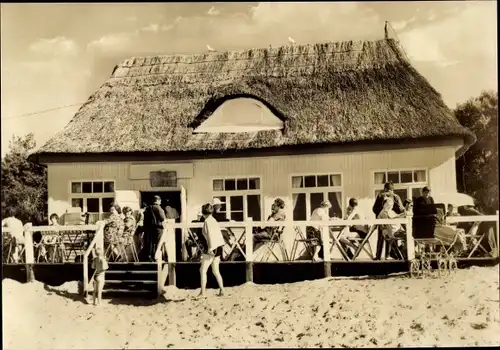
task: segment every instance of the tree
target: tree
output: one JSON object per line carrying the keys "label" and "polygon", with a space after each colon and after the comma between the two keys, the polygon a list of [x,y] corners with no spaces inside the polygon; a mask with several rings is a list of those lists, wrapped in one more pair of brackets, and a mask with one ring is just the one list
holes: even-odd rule
{"label": "tree", "polygon": [[486,91],[481,93],[479,97],[473,98],[462,104],[459,104],[455,110],[455,114],[460,123],[476,134],[477,140],[461,158],[457,159],[457,182],[459,191],[469,194],[476,199],[478,208],[484,212],[493,214],[498,208],[498,145],[497,141],[498,123],[498,92]]}
{"label": "tree", "polygon": [[27,159],[30,152],[34,150],[36,145],[33,134],[31,133],[23,137],[14,136],[9,144],[9,151],[2,160],[1,187],[1,209],[2,217],[5,217],[7,207],[15,208],[16,217],[25,223],[31,222],[35,225],[40,224],[46,220],[47,212],[47,175],[46,168],[37,164],[31,162]]}

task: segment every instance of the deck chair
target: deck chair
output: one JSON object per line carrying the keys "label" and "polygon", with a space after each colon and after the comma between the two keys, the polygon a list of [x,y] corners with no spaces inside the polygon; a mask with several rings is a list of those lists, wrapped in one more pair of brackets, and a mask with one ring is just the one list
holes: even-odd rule
{"label": "deck chair", "polygon": [[134,262],[138,262],[139,260],[138,253],[136,248],[136,244],[134,238],[134,236],[131,236],[131,237],[124,239],[121,245],[123,252],[123,258],[124,256],[126,262],[130,262],[128,256],[127,251],[129,248],[132,253],[132,257]]}
{"label": "deck chair", "polygon": [[484,232],[479,234],[478,233],[480,226],[481,222],[474,222],[472,226],[469,231],[464,236],[472,241],[473,246],[467,257],[467,258],[471,258],[472,256],[477,250],[479,248],[485,253],[488,255],[492,255],[482,246],[483,239],[484,240],[489,232],[488,230],[484,230]]}
{"label": "deck chair", "polygon": [[260,240],[267,249],[266,253],[262,256],[262,261],[268,261],[272,254],[277,260],[279,260],[278,256],[274,252],[274,248],[277,243],[280,248],[281,253],[284,260],[287,261],[289,260],[288,254],[286,248],[282,239],[282,235],[285,227],[273,227],[270,239],[262,239]]}
{"label": "deck chair", "polygon": [[64,246],[62,242],[61,237],[58,233],[50,233],[43,235],[41,242],[33,246],[38,249],[36,249],[36,262],[40,262],[42,258],[48,263],[62,263],[64,259]]}
{"label": "deck chair", "polygon": [[394,257],[390,254],[394,252],[394,255],[397,260],[405,260],[405,256],[403,252],[401,250],[398,244],[398,243],[404,239],[397,237],[385,237],[384,239],[387,246],[385,257],[386,260],[390,257]]}
{"label": "deck chair", "polygon": [[195,249],[193,253],[191,254],[188,253],[188,261],[198,261],[200,258],[203,251],[203,248],[198,236],[199,233],[197,232],[202,229],[194,228],[188,228],[187,230],[189,239],[188,240],[191,244],[189,248],[194,247]]}
{"label": "deck chair", "polygon": [[290,260],[295,260],[297,256],[298,245],[301,243],[305,245],[304,246],[300,251],[298,254],[299,258],[301,256],[303,252],[307,250],[307,251],[311,252],[313,247],[311,239],[307,239],[304,235],[304,233],[301,227],[296,226],[294,227],[295,233],[295,238],[292,247],[290,255]]}
{"label": "deck chair", "polygon": [[[331,254],[335,246],[337,246],[344,259],[347,261],[352,261],[357,257],[356,253],[359,247],[361,247],[359,254],[361,250],[365,251],[373,260],[373,254],[371,246],[369,240],[359,237],[343,237],[343,232],[347,230],[350,232],[350,226],[345,226],[341,227],[337,226],[337,230],[330,228],[330,235],[332,239],[330,246],[330,252]],[[349,256],[348,251],[344,247],[356,249],[352,257]],[[347,244],[340,241],[341,237],[345,239],[350,243]],[[333,236],[335,231],[339,232],[337,236]],[[370,227],[366,236],[370,233]],[[361,242],[363,244],[360,246]],[[368,245],[368,248],[365,246]]]}
{"label": "deck chair", "polygon": [[243,258],[246,259],[246,255],[244,251],[242,246],[245,235],[245,230],[238,238],[236,235],[229,227],[224,228],[226,229],[221,229],[221,233],[223,234],[224,240],[229,249],[229,251],[224,260],[227,261],[232,261],[236,259],[238,251],[239,251]]}
{"label": "deck chair", "polygon": [[[374,260],[374,256],[371,245],[369,241],[374,232],[378,231],[378,225],[374,224],[369,227],[368,233],[363,239],[359,238],[354,240],[359,242],[358,247],[354,254],[353,258],[350,260],[354,260],[360,255],[361,251],[365,251],[369,256],[372,260]],[[366,247],[367,243],[369,248],[367,249]]]}
{"label": "deck chair", "polygon": [[376,230],[377,229],[377,225],[370,225],[368,229],[368,232],[364,238],[358,237],[351,237],[347,239],[352,242],[356,249],[353,256],[350,260],[353,261],[358,257],[361,252],[362,251],[363,251],[368,255],[370,259],[374,260],[374,256],[372,247],[371,246],[370,239],[373,234]]}
{"label": "deck chair", "polygon": [[[7,261],[7,263],[23,263],[25,260],[25,248],[24,244],[16,244],[15,240],[11,237],[8,244]],[[18,257],[17,262],[14,256],[14,253],[16,247],[18,250]]]}
{"label": "deck chair", "polygon": [[[112,261],[116,262],[120,259],[125,257],[125,251],[124,251],[122,242],[118,239],[114,238],[116,239],[111,240],[106,248],[105,252],[105,256],[108,261]],[[114,252],[115,248],[118,253]]]}

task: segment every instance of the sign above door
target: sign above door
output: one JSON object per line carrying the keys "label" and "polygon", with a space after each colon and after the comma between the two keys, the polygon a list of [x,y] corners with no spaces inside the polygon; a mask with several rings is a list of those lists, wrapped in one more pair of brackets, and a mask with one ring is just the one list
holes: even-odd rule
{"label": "sign above door", "polygon": [[161,187],[176,188],[177,186],[177,172],[175,171],[151,171],[150,174],[150,183],[151,187]]}

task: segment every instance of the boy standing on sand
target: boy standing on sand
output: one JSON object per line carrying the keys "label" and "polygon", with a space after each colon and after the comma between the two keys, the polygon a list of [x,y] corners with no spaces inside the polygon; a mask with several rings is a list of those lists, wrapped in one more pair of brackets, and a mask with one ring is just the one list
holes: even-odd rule
{"label": "boy standing on sand", "polygon": [[219,269],[219,265],[223,250],[222,248],[225,244],[224,239],[217,221],[213,216],[214,209],[211,204],[205,204],[202,208],[202,214],[204,218],[204,225],[202,229],[202,235],[206,242],[204,242],[204,253],[202,257],[200,269],[201,287],[200,296],[205,296],[206,285],[207,281],[207,273],[210,266],[220,288],[219,295],[221,297],[224,293],[223,281]]}
{"label": "boy standing on sand", "polygon": [[102,248],[98,247],[95,249],[96,255],[93,260],[92,267],[95,271],[94,278],[93,303],[95,305],[100,305],[102,298],[102,293],[105,281],[105,272],[109,267],[104,255]]}

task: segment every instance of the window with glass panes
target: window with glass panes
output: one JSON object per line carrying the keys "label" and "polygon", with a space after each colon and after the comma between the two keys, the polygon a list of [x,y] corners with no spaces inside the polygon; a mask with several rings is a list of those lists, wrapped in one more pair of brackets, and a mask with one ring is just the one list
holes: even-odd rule
{"label": "window with glass panes", "polygon": [[427,171],[423,169],[416,169],[412,170],[398,170],[376,171],[373,176],[374,190],[375,197],[382,192],[386,182],[394,182],[394,192],[399,195],[402,201],[409,199],[413,201],[420,196],[423,188],[428,185],[428,180]]}
{"label": "window with glass panes", "polygon": [[71,207],[81,207],[82,212],[86,212],[96,214],[106,213],[109,212],[111,206],[114,201],[115,195],[115,190],[114,181],[72,181],[71,186],[70,193]]}
{"label": "window with glass panes", "polygon": [[236,178],[222,178],[213,180],[213,198],[218,198],[224,203],[220,212],[225,214],[227,219],[238,221],[244,221],[248,218],[251,218],[255,221],[260,221],[262,216],[261,193],[261,189],[260,178],[252,177],[240,177]]}
{"label": "window with glass panes", "polygon": [[293,220],[300,221],[304,221],[309,220],[312,213],[316,208],[320,207],[322,201],[327,200],[331,202],[332,206],[329,211],[329,216],[343,218],[343,199],[342,174],[320,174],[318,175],[302,175],[292,176],[292,183],[293,215]]}

